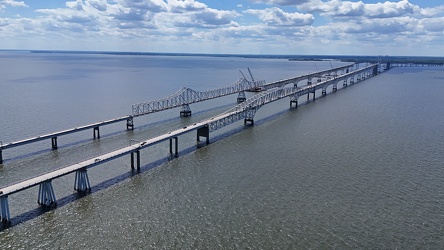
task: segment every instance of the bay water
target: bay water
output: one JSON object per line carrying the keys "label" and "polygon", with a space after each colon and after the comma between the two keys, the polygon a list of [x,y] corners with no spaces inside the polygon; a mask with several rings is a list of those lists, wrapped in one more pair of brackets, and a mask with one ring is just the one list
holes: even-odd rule
{"label": "bay water", "polygon": [[[330,86],[326,96],[307,102],[304,96],[299,99],[299,108],[291,109],[287,98],[262,107],[256,114],[254,126],[246,126],[240,121],[210,134],[210,145],[196,144],[194,133],[179,137],[179,158],[170,157],[168,143],[163,143],[141,152],[142,167],[140,172],[130,170],[130,157],[124,157],[88,170],[93,192],[87,195],[79,195],[73,190],[74,174],[52,181],[59,204],[56,209],[45,210],[37,204],[37,187],[9,196],[9,203],[13,219],[11,227],[2,227],[0,238],[1,249],[252,249],[355,249],[359,248],[440,249],[444,246],[444,72],[442,68],[422,67],[418,68],[396,68],[333,93]],[[164,98],[185,86],[200,91],[231,85],[250,67],[255,79],[270,82],[346,64],[338,61],[297,62],[283,59],[195,56],[163,56],[0,52],[0,142],[5,143],[130,114],[132,104]],[[59,150],[51,150],[49,140],[3,151],[4,164],[0,166],[0,187],[97,156],[196,122],[220,113],[236,105],[236,94],[192,105],[192,117],[179,118],[179,108],[135,118],[135,131],[127,131],[124,123],[101,127],[101,140],[92,140],[92,130],[59,137]]]}

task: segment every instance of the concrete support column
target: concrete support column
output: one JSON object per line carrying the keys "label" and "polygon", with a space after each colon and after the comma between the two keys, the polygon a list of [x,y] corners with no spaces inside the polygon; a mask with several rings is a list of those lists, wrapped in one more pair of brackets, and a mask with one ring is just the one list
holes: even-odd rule
{"label": "concrete support column", "polygon": [[49,180],[39,184],[38,204],[42,205],[43,206],[51,206],[56,204],[56,199],[51,180]]}
{"label": "concrete support column", "polygon": [[[131,159],[131,169],[134,169],[135,167],[135,163],[136,163],[136,166],[137,170],[140,170],[140,152],[139,150],[134,152],[133,151],[130,155]],[[135,153],[136,155],[136,162],[135,162],[134,155]]]}
{"label": "concrete support column", "polygon": [[75,177],[74,188],[76,191],[83,192],[91,191],[91,188],[86,168],[82,168],[84,169],[80,169],[75,172]]}
{"label": "concrete support column", "polygon": [[100,132],[99,127],[94,127],[93,130],[93,138],[95,139],[97,139],[95,138],[100,139]]}
{"label": "concrete support column", "polygon": [[8,201],[8,197],[6,194],[5,196],[1,196],[0,199],[0,219],[3,223],[8,223],[11,221],[9,207]]}
{"label": "concrete support column", "polygon": [[205,127],[202,127],[198,129],[197,130],[197,142],[201,141],[200,140],[200,137],[205,137],[206,139],[206,143],[208,146],[209,142],[209,127],[207,126],[203,126]]}
{"label": "concrete support column", "polygon": [[57,141],[57,137],[52,137],[51,140],[52,145],[52,149],[56,150],[58,148]]}
{"label": "concrete support column", "polygon": [[170,143],[170,154],[173,155],[173,138],[175,143],[175,147],[174,156],[177,157],[178,157],[178,137],[174,137],[169,139]]}

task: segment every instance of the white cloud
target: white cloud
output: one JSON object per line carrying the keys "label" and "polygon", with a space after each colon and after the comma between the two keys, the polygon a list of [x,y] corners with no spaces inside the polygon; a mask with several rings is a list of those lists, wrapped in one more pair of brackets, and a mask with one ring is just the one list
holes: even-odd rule
{"label": "white cloud", "polygon": [[[35,10],[36,16],[28,17],[26,13],[10,12],[7,18],[0,18],[0,47],[9,48],[13,44],[27,44],[24,48],[31,48],[40,42],[47,49],[61,49],[53,46],[67,46],[63,49],[90,49],[94,50],[101,49],[124,50],[160,51],[201,52],[213,50],[225,53],[240,52],[254,48],[258,51],[263,49],[269,53],[311,53],[326,53],[331,48],[346,51],[350,48],[384,46],[401,51],[400,46],[412,47],[411,43],[419,43],[439,50],[444,42],[444,5],[431,8],[423,8],[408,1],[386,2],[367,4],[362,1],[318,0],[258,0],[250,1],[253,8],[237,13],[242,4],[233,5],[233,10],[216,9],[208,6],[206,0],[71,0],[61,8],[50,8]],[[21,1],[0,1],[0,5],[22,7],[27,4]],[[267,8],[253,3],[270,4]],[[4,13],[11,8],[3,8]]]}
{"label": "white cloud", "polygon": [[314,19],[313,15],[309,14],[293,13],[287,13],[276,7],[272,7],[274,8],[270,8],[259,10],[254,10],[252,9],[244,11],[244,13],[252,14],[257,16],[268,25],[277,26],[301,26],[310,25],[313,23]]}
{"label": "white cloud", "polygon": [[193,0],[168,0],[168,5],[171,12],[178,13],[183,13],[191,11],[199,11],[204,10],[208,7],[204,4]]}
{"label": "white cloud", "polygon": [[438,14],[443,11],[443,7],[422,9],[417,5],[411,4],[408,0],[404,0],[397,2],[391,2],[387,1],[383,3],[370,4],[366,4],[361,1],[357,2],[333,0],[326,2],[319,0],[314,0],[298,6],[298,10],[305,11],[311,13],[320,13],[324,16],[334,19],[347,17],[370,18],[391,18],[405,16],[422,16],[426,15],[430,16]]}
{"label": "white cloud", "polygon": [[7,6],[16,7],[29,7],[23,1],[7,0],[0,0],[0,13],[2,13]]}
{"label": "white cloud", "polygon": [[442,35],[444,35],[444,17],[439,17],[441,18],[430,18],[421,20],[420,23],[424,29],[426,31],[439,33]]}
{"label": "white cloud", "polygon": [[0,0],[0,8],[3,7],[9,6],[14,7],[27,7],[29,6],[25,4],[24,1],[7,0]]}
{"label": "white cloud", "polygon": [[204,10],[191,13],[185,13],[175,17],[173,22],[174,26],[179,27],[184,27],[207,28],[216,28],[225,26],[229,25],[230,26],[234,26],[239,25],[233,20],[240,15],[234,11],[225,11],[208,8]]}
{"label": "white cloud", "polygon": [[251,2],[256,3],[262,3],[272,5],[286,6],[293,5],[297,5],[305,3],[311,1],[309,0],[250,0]]}

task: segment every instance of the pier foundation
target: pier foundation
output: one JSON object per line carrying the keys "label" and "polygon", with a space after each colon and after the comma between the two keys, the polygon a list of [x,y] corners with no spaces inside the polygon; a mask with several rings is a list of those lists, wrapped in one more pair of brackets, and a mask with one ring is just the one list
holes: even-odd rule
{"label": "pier foundation", "polygon": [[239,92],[237,99],[237,103],[241,103],[245,101],[246,100],[246,96],[244,91],[240,91],[242,92]]}
{"label": "pier foundation", "polygon": [[180,116],[182,117],[186,117],[191,116],[191,110],[189,106],[189,104],[185,104],[183,105],[182,106],[182,110],[180,112]]}
{"label": "pier foundation", "polygon": [[252,118],[245,118],[244,121],[244,125],[251,124],[249,125],[254,125],[254,119]]}
{"label": "pier foundation", "polygon": [[134,126],[133,117],[129,117],[127,120],[126,127],[127,125],[127,130],[134,130]]}

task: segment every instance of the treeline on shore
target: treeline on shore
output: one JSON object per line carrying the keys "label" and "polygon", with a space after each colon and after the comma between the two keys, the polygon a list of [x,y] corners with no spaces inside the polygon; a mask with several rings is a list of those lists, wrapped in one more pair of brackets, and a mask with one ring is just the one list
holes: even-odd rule
{"label": "treeline on shore", "polygon": [[425,64],[439,64],[444,65],[444,57],[439,57],[417,56],[296,56],[288,60],[295,61],[322,61],[335,60],[347,62],[364,63],[368,62],[371,63],[383,62],[384,63],[388,62],[393,63],[402,63]]}

